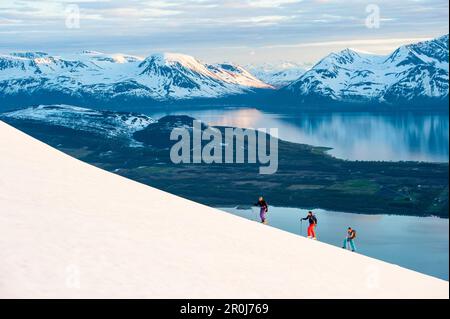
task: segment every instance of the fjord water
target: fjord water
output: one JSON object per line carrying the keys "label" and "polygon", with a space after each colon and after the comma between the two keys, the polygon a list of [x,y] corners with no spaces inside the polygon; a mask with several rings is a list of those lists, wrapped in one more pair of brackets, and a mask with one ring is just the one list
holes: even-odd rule
{"label": "fjord water", "polygon": [[[278,128],[280,138],[288,141],[332,148],[329,153],[335,157],[351,160],[378,161],[407,161],[448,162],[449,150],[449,121],[448,114],[438,113],[430,114],[406,113],[371,113],[341,112],[323,113],[267,112],[254,108],[235,108],[207,109],[190,108],[151,114],[155,119],[167,115],[188,115],[211,125],[247,128]],[[352,226],[358,231],[357,243],[358,253],[379,259],[443,279],[449,280],[449,220],[431,217],[427,218],[389,215],[369,215],[332,212],[319,209],[315,211],[319,218],[318,234],[319,240],[340,247],[346,234],[347,227]],[[300,217],[306,216],[306,211],[299,209],[270,207],[269,222],[271,226],[300,235],[301,230]],[[239,216],[257,221],[257,211],[226,208],[224,210]],[[303,221],[303,235],[306,236],[306,223]]]}
{"label": "fjord water", "polygon": [[407,161],[448,162],[449,152],[449,121],[448,114],[382,113],[357,113],[353,112],[337,113],[315,113],[287,112],[274,113],[264,112],[255,108],[233,108],[201,110],[197,108],[150,114],[156,118],[171,114],[181,114],[188,115],[201,120],[211,125],[220,125],[247,128],[278,128],[280,138],[292,142],[332,148],[329,153],[336,157],[349,160],[380,161]]}
{"label": "fjord water", "polygon": [[[446,280],[449,280],[449,220],[432,217],[418,217],[387,215],[369,215],[332,212],[318,209],[314,211],[318,219],[317,236],[320,241],[336,246],[342,247],[348,226],[353,227],[357,232],[356,246],[358,253],[389,262],[410,269]],[[270,207],[268,217],[269,225],[299,235],[306,236],[307,221],[301,223],[300,219],[308,214],[306,209]],[[258,209],[220,208],[225,211],[258,222]],[[307,255],[304,260],[307,262]]]}

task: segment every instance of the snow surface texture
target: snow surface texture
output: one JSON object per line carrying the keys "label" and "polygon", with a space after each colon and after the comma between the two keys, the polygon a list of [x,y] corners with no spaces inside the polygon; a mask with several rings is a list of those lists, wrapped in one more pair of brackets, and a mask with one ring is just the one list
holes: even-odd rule
{"label": "snow surface texture", "polygon": [[449,298],[448,282],[318,242],[309,240],[192,202],[104,171],[74,159],[0,122],[0,238],[0,298],[337,298]]}
{"label": "snow surface texture", "polygon": [[271,88],[242,68],[231,64],[213,65],[205,64],[188,55],[169,53],[152,55],[145,59],[121,54],[115,54],[111,55],[92,51],[85,51],[69,56],[52,56],[42,52],[29,52],[0,55],[0,93],[12,95],[22,93],[29,94],[41,90],[69,93],[75,96],[86,94],[98,94],[114,96],[129,96],[148,97],[158,100],[220,97],[226,95],[241,94],[254,89]]}
{"label": "snow surface texture", "polygon": [[369,100],[380,102],[392,102],[403,99],[410,100],[417,98],[436,98],[441,99],[448,98],[449,90],[449,35],[437,39],[404,46],[387,56],[370,55],[347,49],[337,53],[333,53],[326,57],[304,74],[296,81],[286,87],[286,91],[293,93],[298,96],[314,95],[329,98],[340,101]]}

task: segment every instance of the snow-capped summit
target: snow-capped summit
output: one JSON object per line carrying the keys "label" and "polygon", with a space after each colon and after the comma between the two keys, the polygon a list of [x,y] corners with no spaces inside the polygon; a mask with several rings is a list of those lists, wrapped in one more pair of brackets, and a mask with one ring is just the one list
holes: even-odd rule
{"label": "snow-capped summit", "polygon": [[[140,63],[137,70],[138,82],[143,84],[159,95],[160,98],[169,97],[180,97],[188,95],[193,96],[201,96],[203,89],[208,90],[211,88],[211,83],[207,83],[213,76],[204,65],[192,57],[179,54],[156,54],[150,56]],[[213,83],[213,86],[219,86],[219,83]]]}
{"label": "snow-capped summit", "polygon": [[144,60],[140,57],[118,53],[114,54],[106,54],[101,52],[88,50],[83,50],[80,54],[72,56],[71,58],[76,59],[87,59],[93,61],[101,62],[118,63],[139,62]]}
{"label": "snow-capped summit", "polygon": [[48,56],[48,54],[44,52],[13,52],[9,55],[21,58],[29,59],[40,58]]}
{"label": "snow-capped summit", "polygon": [[337,53],[332,53],[329,55],[323,60],[321,61],[328,60],[334,60],[335,62],[343,65],[355,63],[353,62],[360,60],[362,57],[359,53],[351,49],[347,48]]}
{"label": "snow-capped summit", "polygon": [[448,82],[449,78],[449,39],[447,35],[436,39],[400,47],[388,56],[365,54],[348,49],[336,53],[332,53],[317,63],[314,67],[288,86],[285,91],[300,98],[309,97],[319,97],[339,101],[363,101],[386,102],[406,101],[424,99],[437,99],[442,100],[448,98],[449,90]]}
{"label": "snow-capped summit", "polygon": [[213,65],[205,64],[191,56],[181,54],[167,53],[153,55],[144,60],[139,66],[139,81],[152,88],[162,96],[175,96],[208,97],[221,96],[242,93],[247,89],[262,88],[271,88],[271,86],[264,83],[254,77],[248,72],[240,67],[229,64]]}
{"label": "snow-capped summit", "polygon": [[308,67],[303,64],[292,62],[281,62],[277,63],[269,63],[250,65],[245,67],[256,77],[265,83],[271,84],[272,86],[280,88],[289,84],[293,81],[298,79],[301,75],[305,73]]}
{"label": "snow-capped summit", "polygon": [[29,88],[37,89],[41,88],[43,84],[52,78],[54,82],[68,76],[74,77],[75,74],[84,73],[90,67],[82,61],[66,59],[56,56],[51,56],[45,53],[39,52],[24,52],[18,53],[16,52],[9,55],[0,55],[0,94],[14,94],[18,92],[32,93]]}
{"label": "snow-capped summit", "polygon": [[[392,54],[390,55],[388,59],[393,62],[396,61],[402,62],[401,59],[413,58],[415,57],[425,62],[433,63],[437,64],[442,63],[442,67],[448,66],[449,60],[449,34],[436,38],[436,39],[403,46],[398,49]],[[410,62],[414,62],[414,60],[410,60]]]}
{"label": "snow-capped summit", "polygon": [[197,73],[206,75],[208,72],[206,66],[196,59],[194,57],[182,54],[172,53],[164,53],[160,54],[154,54],[145,59],[138,67],[146,69],[141,73],[149,73],[153,71],[159,72],[158,69],[163,67],[170,68],[185,68]]}

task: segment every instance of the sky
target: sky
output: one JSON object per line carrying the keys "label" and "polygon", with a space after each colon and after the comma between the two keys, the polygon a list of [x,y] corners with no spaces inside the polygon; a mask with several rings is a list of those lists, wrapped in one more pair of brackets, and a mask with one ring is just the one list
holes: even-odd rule
{"label": "sky", "polygon": [[282,61],[290,61],[311,65],[329,53],[348,48],[378,54],[387,54],[401,45],[433,38],[448,33],[449,23],[449,3],[445,0],[269,0],[109,0],[0,0],[0,52],[5,53],[13,51],[43,51],[55,54],[73,53],[83,50],[93,50],[110,53],[126,53],[144,57],[157,52],[178,52],[193,55],[202,60],[213,63],[225,61],[246,64],[276,63]]}

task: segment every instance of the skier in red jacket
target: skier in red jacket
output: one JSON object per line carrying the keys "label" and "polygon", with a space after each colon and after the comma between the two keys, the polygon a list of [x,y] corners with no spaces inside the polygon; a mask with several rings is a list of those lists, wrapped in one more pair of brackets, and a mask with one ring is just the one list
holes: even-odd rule
{"label": "skier in red jacket", "polygon": [[315,228],[317,224],[317,219],[313,212],[309,211],[307,216],[301,220],[307,220],[309,221],[308,234],[308,238],[316,240]]}

